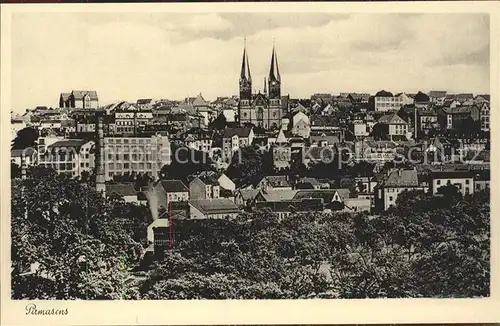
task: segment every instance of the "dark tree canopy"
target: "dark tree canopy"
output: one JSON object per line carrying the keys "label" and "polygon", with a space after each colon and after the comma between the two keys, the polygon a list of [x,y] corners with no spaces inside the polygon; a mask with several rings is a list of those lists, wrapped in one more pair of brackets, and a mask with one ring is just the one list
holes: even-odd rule
{"label": "dark tree canopy", "polygon": [[37,146],[37,141],[39,137],[39,133],[38,129],[31,127],[27,127],[18,131],[17,134],[16,138],[13,140],[11,148],[13,149],[17,149],[36,148]]}

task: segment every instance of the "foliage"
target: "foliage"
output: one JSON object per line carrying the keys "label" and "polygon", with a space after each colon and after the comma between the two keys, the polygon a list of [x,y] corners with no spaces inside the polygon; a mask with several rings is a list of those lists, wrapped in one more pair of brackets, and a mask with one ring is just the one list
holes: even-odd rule
{"label": "foliage", "polygon": [[37,146],[37,141],[39,136],[39,132],[38,129],[31,127],[27,127],[18,131],[16,137],[13,141],[11,147],[13,150],[17,149],[36,148]]}
{"label": "foliage", "polygon": [[171,145],[172,159],[171,164],[163,166],[160,172],[160,179],[177,179],[185,181],[191,176],[199,173],[203,171],[208,171],[213,170],[212,161],[207,153],[190,148],[173,144]]}
{"label": "foliage", "polygon": [[235,180],[237,185],[257,185],[264,176],[266,171],[272,170],[271,165],[271,159],[269,153],[263,153],[250,146],[246,147],[243,147],[233,154],[230,165],[227,170],[226,174],[230,179]]}
{"label": "foliage", "polygon": [[[147,272],[146,279],[130,283],[129,269],[138,263],[146,242],[146,228],[150,221],[148,208],[127,204],[118,196],[103,197],[86,184],[60,175],[49,169],[31,168],[26,181],[14,183],[12,190],[12,279],[14,298],[103,299],[133,298],[152,299],[254,299],[421,297],[480,297],[489,295],[490,269],[490,193],[486,190],[462,197],[454,187],[442,187],[436,197],[420,191],[407,191],[400,193],[395,206],[380,216],[371,216],[364,213],[295,213],[280,219],[270,209],[245,213],[232,220],[176,220],[174,247],[166,250],[163,260],[154,262]],[[21,276],[33,261],[41,265],[34,275]]]}
{"label": "foliage", "polygon": [[34,263],[39,266],[31,277],[35,279],[43,278],[46,284],[44,297],[59,299],[110,299],[128,296],[130,292],[125,285],[129,269],[140,259],[145,234],[137,234],[137,230],[145,230],[144,216],[140,215],[120,198],[114,197],[103,198],[101,194],[87,184],[63,175],[57,175],[55,170],[35,167],[28,171],[27,179],[12,185],[12,197],[11,201],[12,213],[12,249],[13,285],[12,290],[14,298],[39,298],[38,288],[22,286],[23,273],[27,267]]}

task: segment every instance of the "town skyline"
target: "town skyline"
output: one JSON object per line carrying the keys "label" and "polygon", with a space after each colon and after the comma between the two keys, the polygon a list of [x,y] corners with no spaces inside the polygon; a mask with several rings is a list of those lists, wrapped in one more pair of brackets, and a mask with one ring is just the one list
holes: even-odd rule
{"label": "town skyline", "polygon": [[[288,15],[284,14],[228,13],[193,14],[139,13],[127,14],[99,13],[32,14],[24,13],[14,15],[12,34],[12,111],[20,113],[39,105],[57,107],[58,97],[61,89],[93,89],[99,93],[102,105],[145,98],[181,100],[202,93],[205,99],[214,100],[219,96],[237,95],[239,73],[245,37],[253,83],[253,93],[264,90],[264,80],[269,70],[272,46],[274,40],[283,81],[282,92],[294,98],[306,98],[315,93],[360,92],[374,94],[381,90],[415,93],[419,91],[445,90],[451,93],[470,92],[476,94],[489,94],[489,16],[481,14],[300,14]],[[40,83],[40,78],[26,78],[33,75],[50,77],[48,81]]]}

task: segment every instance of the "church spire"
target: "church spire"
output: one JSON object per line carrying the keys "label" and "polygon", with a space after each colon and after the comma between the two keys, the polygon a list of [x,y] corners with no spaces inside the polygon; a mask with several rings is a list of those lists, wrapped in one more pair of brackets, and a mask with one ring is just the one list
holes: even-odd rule
{"label": "church spire", "polygon": [[274,39],[273,41],[273,46],[271,62],[270,70],[269,75],[269,80],[271,81],[275,81],[279,82],[281,81],[278,64],[277,56],[275,48]]}
{"label": "church spire", "polygon": [[240,78],[241,80],[245,80],[251,82],[251,77],[249,65],[247,52],[246,49],[246,37],[245,39],[245,43],[244,47],[242,63],[241,70]]}
{"label": "church spire", "polygon": [[252,99],[252,83],[249,65],[248,57],[246,47],[246,37],[245,42],[244,48],[241,68],[241,72],[239,82],[240,100],[248,101]]}
{"label": "church spire", "polygon": [[267,80],[265,76],[264,78],[264,94],[267,95],[267,86],[266,83],[267,85]]}

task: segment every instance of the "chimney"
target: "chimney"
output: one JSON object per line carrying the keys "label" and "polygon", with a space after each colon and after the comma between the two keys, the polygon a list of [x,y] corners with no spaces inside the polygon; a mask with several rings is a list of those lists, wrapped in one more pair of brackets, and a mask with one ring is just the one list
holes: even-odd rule
{"label": "chimney", "polygon": [[105,182],[104,159],[104,132],[103,128],[104,122],[104,111],[96,111],[96,152],[95,156],[96,172],[96,189],[98,192],[102,192],[103,196],[105,196]]}

